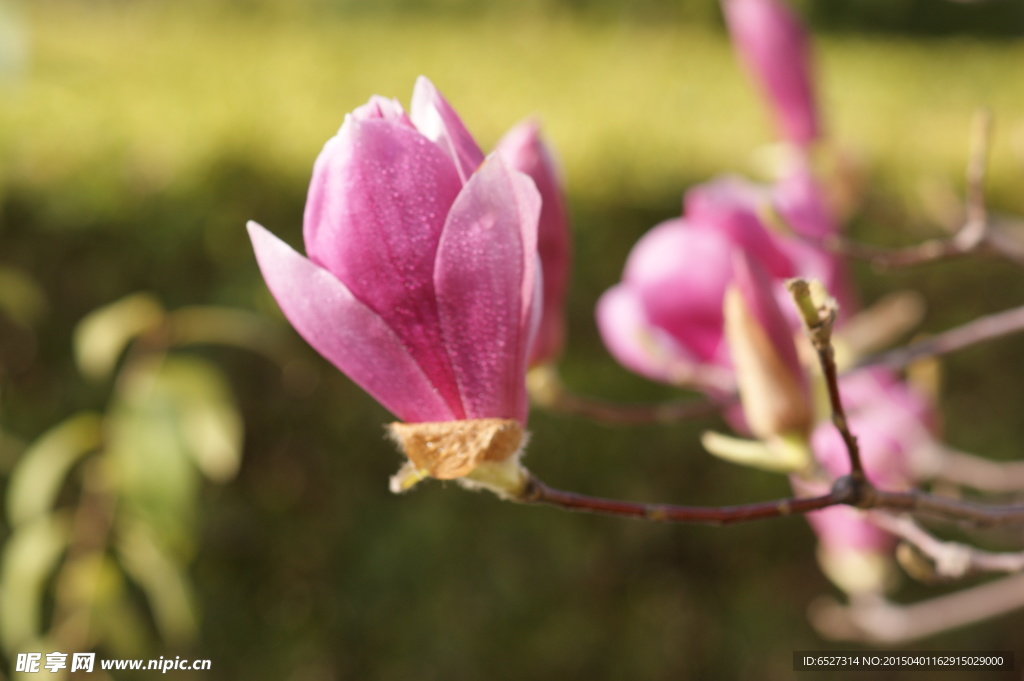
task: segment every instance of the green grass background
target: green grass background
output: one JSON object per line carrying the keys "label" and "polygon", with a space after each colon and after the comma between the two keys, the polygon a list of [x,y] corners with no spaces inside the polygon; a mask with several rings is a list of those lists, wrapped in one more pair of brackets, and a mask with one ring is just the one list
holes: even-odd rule
{"label": "green grass background", "polygon": [[[573,211],[576,252],[565,376],[581,392],[630,400],[670,398],[674,392],[631,376],[614,364],[596,338],[591,309],[599,294],[616,281],[630,245],[651,225],[677,214],[684,189],[720,172],[753,172],[753,151],[773,138],[763,108],[738,69],[724,36],[704,23],[594,21],[535,11],[456,18],[404,13],[322,15],[271,4],[260,12],[202,4],[45,2],[23,8],[31,50],[24,75],[0,83],[0,263],[29,272],[50,301],[33,364],[4,379],[4,427],[27,441],[74,410],[102,405],[106,391],[78,379],[70,360],[70,331],[85,312],[136,290],[153,290],[168,306],[219,302],[279,316],[260,279],[243,225],[251,217],[297,246],[305,188],[314,157],[346,113],[376,92],[407,102],[416,75],[432,77],[486,148],[525,115],[538,117],[563,166]],[[800,519],[733,528],[665,527],[514,506],[438,483],[392,498],[385,482],[401,461],[381,432],[389,415],[296,340],[296,349],[318,369],[318,383],[312,393],[290,393],[273,367],[237,352],[208,352],[229,369],[248,426],[246,457],[239,479],[205,494],[201,543],[193,574],[202,601],[203,629],[193,655],[213,659],[212,678],[317,681],[329,679],[787,679],[793,650],[838,647],[819,640],[805,619],[808,603],[831,588],[813,563],[814,538]],[[1024,212],[1024,88],[1018,87],[1024,43],[863,35],[846,31],[817,41],[822,102],[832,136],[856,150],[870,170],[872,199],[891,220],[861,217],[852,225],[857,237],[902,244],[932,233],[920,226],[919,188],[939,184],[960,192],[972,111],[989,106],[997,122],[989,188],[993,209]],[[697,445],[697,434],[716,422],[665,427],[614,428],[536,412],[528,466],[555,486],[632,499],[721,505],[787,494],[785,480],[712,461]],[[1008,339],[950,359],[943,408],[953,443],[1001,458],[1019,456],[1021,366],[1018,340]],[[915,287],[931,301],[925,328],[935,330],[1021,301],[1021,276],[1004,265],[971,261],[882,276],[858,267],[868,300],[892,288]],[[965,650],[1020,649],[1022,614],[922,643],[923,648]],[[908,584],[900,596],[911,600],[943,591]]]}

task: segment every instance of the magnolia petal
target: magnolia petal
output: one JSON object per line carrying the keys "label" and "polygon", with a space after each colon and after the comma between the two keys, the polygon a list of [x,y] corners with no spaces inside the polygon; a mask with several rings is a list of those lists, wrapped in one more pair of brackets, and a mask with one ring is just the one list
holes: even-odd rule
{"label": "magnolia petal", "polygon": [[758,213],[772,207],[772,196],[766,190],[741,179],[727,176],[716,179],[693,188],[686,193],[684,203],[686,217],[696,224],[718,230],[729,237],[738,247],[754,255],[770,275],[775,278],[786,278],[796,276],[792,263],[764,226]]}
{"label": "magnolia petal", "polygon": [[257,223],[249,222],[248,229],[264,279],[288,320],[311,346],[400,419],[410,421],[440,421],[455,418],[452,411],[398,337],[379,315],[355,298],[349,289],[329,272],[305,258]]}
{"label": "magnolia petal", "polygon": [[712,365],[702,364],[670,335],[652,323],[646,315],[641,297],[627,285],[621,284],[606,291],[598,301],[596,312],[598,328],[605,345],[618,362],[628,369],[656,381],[677,385],[685,385],[719,392],[730,391],[733,387],[732,378],[726,370]]}
{"label": "magnolia petal", "polygon": [[[857,436],[865,471],[874,484],[887,489],[902,489],[911,485],[917,471],[926,468],[927,461],[920,460],[932,449],[935,416],[925,400],[908,385],[900,381],[888,370],[878,368],[851,374],[840,379],[840,387],[850,428]],[[835,429],[822,424],[815,429],[812,441],[817,458],[827,472],[834,477],[849,472],[849,460],[845,445]]]}
{"label": "magnolia petal", "polygon": [[832,550],[849,550],[863,552],[889,553],[895,543],[895,538],[874,524],[858,509],[847,507],[831,507],[808,515],[807,517],[822,544]]}
{"label": "magnolia petal", "polygon": [[382,119],[400,123],[410,128],[414,127],[401,105],[396,99],[382,97],[374,94],[367,103],[357,108],[351,113],[351,117],[359,120]]}
{"label": "magnolia petal", "polygon": [[627,260],[623,280],[640,298],[645,316],[650,323],[670,335],[676,344],[687,349],[686,353],[703,362],[716,363],[722,359],[722,299],[731,274],[731,243],[725,235],[713,229],[703,229],[682,219],[673,219],[655,226],[636,243]]}
{"label": "magnolia petal", "polygon": [[484,160],[484,155],[454,109],[426,77],[420,75],[415,85],[411,103],[411,120],[420,132],[447,152],[457,167],[460,180],[465,183]]}
{"label": "magnolia petal", "polygon": [[753,315],[757,323],[767,336],[772,350],[780,359],[793,377],[802,383],[803,372],[794,343],[793,332],[784,315],[774,291],[774,284],[750,253],[743,251],[736,251],[733,258],[734,281],[747,307]]}
{"label": "magnolia petal", "polygon": [[544,303],[542,294],[543,288],[543,273],[539,255],[534,252],[534,262],[532,267],[533,277],[532,287],[527,288],[525,278],[524,280],[523,299],[527,304],[524,310],[524,321],[526,330],[525,343],[527,361],[526,368],[529,369],[535,366],[536,349],[538,344],[544,310]]}
{"label": "magnolia petal", "polygon": [[792,434],[806,437],[812,418],[807,390],[802,375],[794,375],[782,360],[737,287],[732,287],[727,292],[725,300],[725,329],[742,403],[746,424],[757,438],[765,439]]}
{"label": "magnolia petal", "polygon": [[349,119],[337,136],[327,143],[315,166],[305,214],[304,235],[310,260],[333,273],[359,300],[376,312],[401,340],[440,392],[457,418],[464,417],[455,380],[440,334],[433,283],[434,260],[445,218],[461,187],[455,168],[444,152],[413,129],[386,119]]}
{"label": "magnolia petal", "polygon": [[564,344],[565,326],[565,300],[569,277],[571,244],[568,219],[562,182],[548,149],[540,137],[538,124],[531,120],[522,123],[511,129],[499,142],[496,148],[512,169],[525,173],[534,181],[540,194],[542,202],[538,231],[538,250],[543,270],[543,308],[538,336],[531,346],[529,365],[533,365],[553,359],[560,353]]}
{"label": "magnolia petal", "polygon": [[445,216],[462,186],[447,155],[414,130],[382,118],[349,118],[337,136],[328,141],[315,164],[304,217],[304,238],[308,257],[343,281],[355,295],[383,315],[398,301],[411,297],[428,300],[433,298],[429,285],[426,290],[415,290],[418,282],[429,280]]}
{"label": "magnolia petal", "polygon": [[468,418],[513,418],[526,423],[525,367],[536,256],[536,228],[541,200],[530,178],[509,169],[500,158],[492,154],[471,178],[451,209],[439,246],[434,280],[441,328]]}
{"label": "magnolia petal", "polygon": [[773,193],[775,209],[783,219],[799,236],[784,243],[783,248],[802,277],[820,279],[840,305],[840,320],[852,315],[858,307],[856,293],[853,288],[845,259],[838,254],[821,249],[811,240],[824,238],[838,231],[838,225],[831,215],[820,185],[806,159],[798,158],[792,164],[785,176],[775,184]]}
{"label": "magnolia petal", "polygon": [[820,238],[836,233],[839,227],[830,214],[822,189],[808,161],[803,158],[797,158],[791,163],[787,172],[774,186],[773,196],[776,209],[790,226],[800,235]]}
{"label": "magnolia petal", "polygon": [[789,141],[802,146],[809,144],[820,136],[820,127],[813,89],[810,59],[810,48],[805,31],[796,17],[779,0],[727,0],[723,4],[727,24],[740,58],[769,102],[781,134]]}

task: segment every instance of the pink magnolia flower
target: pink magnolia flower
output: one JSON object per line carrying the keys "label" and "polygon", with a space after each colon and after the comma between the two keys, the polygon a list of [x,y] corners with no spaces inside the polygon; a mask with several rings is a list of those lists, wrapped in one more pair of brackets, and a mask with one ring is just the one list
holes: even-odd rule
{"label": "pink magnolia flower", "polygon": [[[840,390],[850,427],[857,436],[865,472],[872,483],[883,489],[900,489],[908,487],[927,465],[927,454],[932,446],[937,419],[928,402],[910,386],[899,380],[888,370],[877,368],[844,375],[840,381]],[[834,478],[849,473],[849,462],[847,450],[837,430],[829,423],[822,423],[815,432],[811,441],[818,460],[829,475]]]}
{"label": "pink magnolia flower", "polygon": [[513,128],[500,140],[496,148],[511,168],[525,173],[534,180],[542,200],[538,231],[538,251],[543,272],[543,302],[540,326],[530,354],[529,364],[533,366],[556,359],[563,349],[565,334],[565,299],[569,279],[571,246],[568,217],[562,182],[548,149],[540,135],[538,125],[533,121],[526,121]]}
{"label": "pink magnolia flower", "polygon": [[[795,276],[822,279],[830,289],[846,289],[835,256],[821,251],[799,238],[783,235],[768,229],[762,218],[764,206],[773,207],[797,230],[832,230],[830,223],[819,223],[826,215],[808,207],[816,195],[779,185],[769,189],[729,176],[694,188],[685,195],[685,216],[658,224],[637,243],[627,260],[622,282],[605,293],[598,303],[597,318],[603,340],[614,357],[627,368],[658,381],[691,386],[710,391],[730,391],[736,386],[732,363],[724,337],[723,303],[726,290],[734,278],[735,253],[745,253],[774,283],[778,295],[788,297],[781,288],[781,280]],[[780,306],[789,313],[792,304],[785,302]],[[792,327],[798,328],[793,314]]]}
{"label": "pink magnolia flower", "polygon": [[[850,428],[857,438],[865,471],[870,481],[881,489],[902,490],[911,487],[924,471],[933,442],[936,418],[926,400],[883,368],[846,375],[841,379],[840,388]],[[849,591],[881,587],[882,574],[873,574],[868,565],[880,566],[887,562],[896,541],[894,537],[868,520],[862,511],[848,507],[833,507],[807,515],[808,520],[820,540],[822,561],[838,585]],[[816,428],[811,438],[816,460],[832,480],[849,472],[849,458],[844,442],[832,424],[825,422]],[[810,484],[794,478],[794,489],[803,494],[824,494],[829,486]]]}
{"label": "pink magnolia flower", "polygon": [[805,31],[796,17],[780,0],[722,0],[725,18],[739,57],[768,101],[784,138],[798,146],[808,146],[820,136],[820,127],[812,83],[810,49]]}
{"label": "pink magnolia flower", "polygon": [[[411,423],[496,419],[526,424],[527,406],[524,377],[530,343],[539,315],[539,297],[535,301],[537,224],[541,201],[533,182],[495,154],[485,158],[453,110],[427,79],[418,79],[408,116],[397,101],[375,97],[348,116],[336,136],[328,141],[315,164],[304,219],[305,258],[255,222],[248,227],[263,277],[287,318],[308,343],[400,419]],[[458,477],[474,467],[474,460],[445,468],[416,461],[436,477]]]}

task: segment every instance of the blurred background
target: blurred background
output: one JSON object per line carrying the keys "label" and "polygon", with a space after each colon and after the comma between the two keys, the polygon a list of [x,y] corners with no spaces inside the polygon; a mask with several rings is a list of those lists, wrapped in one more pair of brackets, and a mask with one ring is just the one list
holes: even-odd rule
{"label": "blurred background", "polygon": [[[758,175],[757,150],[772,140],[767,114],[735,62],[713,1],[475,0],[117,0],[0,2],[0,476],[14,479],[5,496],[2,632],[6,650],[96,650],[103,657],[209,657],[214,668],[193,678],[311,681],[334,679],[791,679],[792,650],[852,647],[821,640],[807,621],[807,607],[822,594],[835,593],[814,562],[814,536],[799,518],[731,528],[669,527],[516,506],[434,482],[395,498],[386,483],[402,462],[380,426],[391,417],[313,352],[286,326],[260,277],[243,225],[253,218],[297,247],[312,161],[347,113],[375,93],[408,101],[416,75],[430,76],[486,150],[522,117],[536,116],[561,161],[571,203],[576,251],[563,378],[578,392],[630,402],[676,398],[680,393],[632,376],[613,362],[597,338],[592,311],[598,296],[618,279],[629,248],[651,225],[677,215],[685,188],[722,172]],[[823,0],[798,4],[815,31],[820,89],[830,133],[858,156],[868,177],[867,206],[849,226],[855,237],[891,246],[936,235],[935,204],[961,196],[971,116],[980,105],[992,109],[996,127],[988,188],[992,210],[1024,214],[1024,88],[1017,86],[1024,57],[1024,5],[1017,1]],[[638,500],[721,505],[787,495],[786,480],[711,460],[696,439],[717,420],[675,426],[613,427],[535,410],[527,465],[549,484],[582,492]],[[1007,339],[959,354],[944,363],[943,414],[950,443],[998,459],[1018,457],[1023,434],[1019,340]],[[1021,273],[999,263],[973,260],[884,274],[857,268],[866,301],[902,287],[921,291],[930,304],[924,330],[935,331],[1021,302]],[[1023,613],[921,642],[921,650],[1018,650]],[[910,601],[949,590],[907,583],[899,598]],[[79,418],[40,446],[40,436]]]}

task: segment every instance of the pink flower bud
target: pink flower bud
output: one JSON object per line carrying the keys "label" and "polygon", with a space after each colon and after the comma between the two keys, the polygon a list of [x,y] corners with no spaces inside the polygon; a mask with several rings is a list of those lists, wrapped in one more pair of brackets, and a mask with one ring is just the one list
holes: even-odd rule
{"label": "pink flower bud", "polygon": [[815,176],[805,158],[795,157],[782,176],[774,185],[773,206],[786,225],[794,231],[799,238],[789,240],[788,248],[792,256],[804,264],[805,271],[803,276],[820,280],[829,292],[839,303],[840,323],[858,310],[859,306],[845,260],[836,253],[824,250],[815,242],[838,233],[839,228],[826,201],[821,183]]}
{"label": "pink flower bud", "polygon": [[739,57],[768,101],[783,137],[796,145],[807,146],[819,137],[820,129],[812,85],[810,49],[804,29],[791,11],[779,0],[722,0],[726,21]]}
{"label": "pink flower bud", "polygon": [[[883,489],[903,489],[909,487],[917,477],[932,446],[936,420],[927,401],[885,369],[873,369],[844,376],[840,382],[840,390],[851,431],[857,436],[865,472],[872,483]],[[829,475],[834,478],[849,473],[849,459],[845,445],[835,428],[829,423],[822,423],[815,431],[811,442],[818,461]]]}
{"label": "pink flower bud", "polygon": [[[872,483],[884,490],[902,490],[911,487],[924,467],[933,442],[935,416],[924,399],[886,370],[876,369],[852,374],[841,378],[840,389],[850,428],[857,438],[865,471]],[[834,567],[844,561],[880,558],[890,556],[896,538],[869,521],[861,511],[846,507],[834,507],[808,515],[808,520],[821,542],[823,559]],[[816,459],[832,479],[849,473],[849,457],[844,443],[833,425],[825,421],[817,427],[811,440]],[[827,491],[826,485],[809,485],[794,478],[794,487],[803,494],[819,494]],[[841,570],[837,582],[845,588]]]}
{"label": "pink flower bud", "polygon": [[696,385],[702,388],[729,391],[734,387],[723,337],[722,299],[731,276],[731,244],[725,233],[682,219],[675,219],[657,225],[638,242],[628,257],[622,282],[607,291],[597,303],[597,321],[604,343],[615,358],[627,368],[654,380],[680,385]]}
{"label": "pink flower bud", "polygon": [[796,434],[805,437],[809,434],[812,416],[808,385],[795,348],[792,331],[780,308],[772,281],[747,251],[738,251],[734,256],[734,282],[727,291],[725,298],[725,330],[743,406],[745,424],[760,439]]}
{"label": "pink flower bud", "polygon": [[540,194],[542,203],[537,238],[543,277],[543,304],[540,326],[531,350],[529,362],[531,366],[554,360],[562,351],[565,334],[565,298],[569,280],[571,247],[569,223],[562,182],[548,149],[540,135],[538,125],[532,121],[527,121],[516,126],[503,137],[496,148],[511,168],[524,173],[533,179]]}
{"label": "pink flower bud", "polygon": [[[327,142],[315,165],[304,215],[305,258],[255,222],[248,227],[264,279],[288,320],[315,349],[403,421],[415,423],[491,419],[526,421],[525,371],[530,338],[539,315],[539,296],[534,296],[537,273],[536,238],[541,199],[531,179],[513,169],[496,153],[485,159],[453,110],[426,78],[418,80],[409,117],[395,101],[376,97],[348,117],[336,136]],[[446,477],[456,477],[475,465],[449,466]],[[487,438],[506,439],[504,427],[488,427]],[[493,460],[507,455],[484,451],[480,456]],[[473,440],[459,435],[452,442]],[[422,459],[433,461],[433,450]]]}
{"label": "pink flower bud", "polygon": [[774,282],[793,276],[822,277],[833,269],[828,264],[833,257],[812,247],[801,239],[768,230],[761,215],[777,201],[776,189],[757,186],[736,178],[721,178],[689,190],[685,199],[685,216],[659,224],[641,238],[628,257],[622,282],[608,291],[598,303],[597,318],[602,337],[611,354],[626,367],[652,379],[675,384],[683,384],[714,392],[735,389],[733,365],[724,337],[723,304],[727,288],[734,280],[734,255],[743,254]]}

